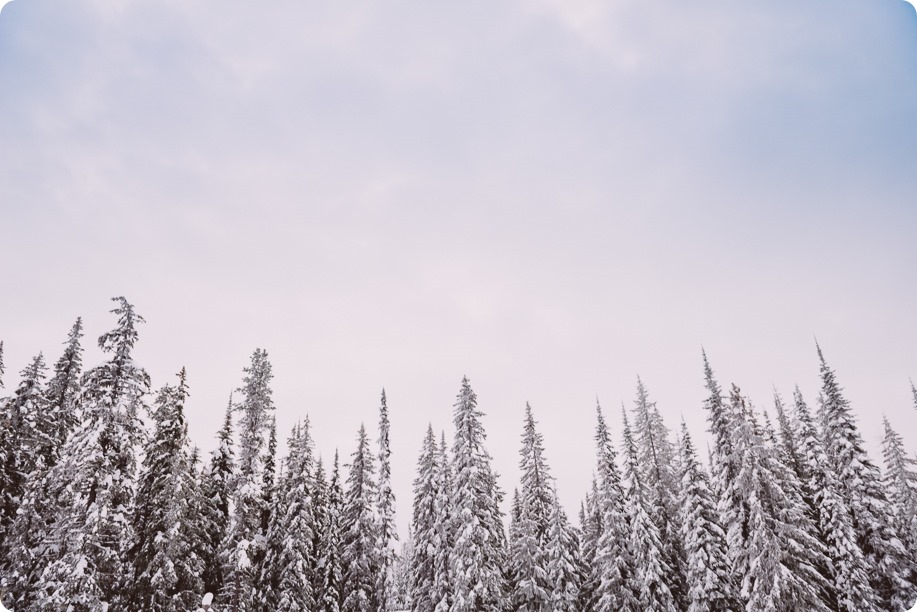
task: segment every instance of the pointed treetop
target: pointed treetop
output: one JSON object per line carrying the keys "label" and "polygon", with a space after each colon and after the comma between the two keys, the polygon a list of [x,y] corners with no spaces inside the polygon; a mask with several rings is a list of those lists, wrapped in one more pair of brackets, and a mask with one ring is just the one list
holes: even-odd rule
{"label": "pointed treetop", "polygon": [[134,307],[123,297],[115,297],[111,299],[119,304],[110,311],[118,316],[118,325],[114,330],[107,332],[98,338],[98,345],[105,352],[116,352],[118,357],[125,359],[129,357],[130,352],[137,340],[139,335],[136,329],[136,324],[145,322],[144,318],[135,312]]}
{"label": "pointed treetop", "polygon": [[[916,408],[917,410],[917,387],[916,389],[914,383],[911,379],[911,389],[913,397],[915,410]],[[0,369],[0,374],[2,374],[2,369]],[[3,344],[1,343],[0,343],[1,346]]]}
{"label": "pointed treetop", "polygon": [[3,342],[4,341],[0,340],[0,388],[4,388],[3,379],[4,370],[3,357]]}

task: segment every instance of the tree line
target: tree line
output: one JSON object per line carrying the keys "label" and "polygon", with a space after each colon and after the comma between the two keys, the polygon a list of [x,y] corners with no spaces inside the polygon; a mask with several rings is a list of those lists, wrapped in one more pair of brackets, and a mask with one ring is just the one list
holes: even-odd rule
{"label": "tree line", "polygon": [[[788,403],[775,391],[772,410],[756,408],[736,385],[722,389],[704,353],[702,357],[711,448],[702,460],[683,421],[674,437],[639,378],[632,407],[623,409],[617,443],[601,406],[596,404],[595,475],[573,522],[560,503],[532,407],[525,405],[520,450],[520,481],[503,516],[504,494],[488,453],[482,412],[468,378],[462,380],[453,411],[453,438],[428,426],[417,463],[410,534],[396,554],[395,498],[391,485],[388,405],[382,391],[374,440],[362,425],[348,461],[326,463],[316,454],[308,416],[288,433],[286,454],[279,458],[268,352],[257,348],[243,371],[242,385],[231,395],[213,453],[203,458],[189,440],[184,411],[190,388],[185,370],[153,394],[149,374],[132,359],[142,318],[125,298],[115,298],[116,327],[98,339],[106,361],[83,371],[82,322],[77,318],[60,357],[50,369],[40,353],[23,369],[17,387],[0,401],[0,591],[2,602],[18,612],[184,611],[197,609],[205,592],[215,594],[213,610],[307,612],[539,612],[812,611],[875,612],[905,609],[917,599],[917,462],[886,418],[882,468],[869,457],[852,409],[819,347],[821,390],[812,409],[797,388]],[[0,389],[4,374],[0,341]]]}

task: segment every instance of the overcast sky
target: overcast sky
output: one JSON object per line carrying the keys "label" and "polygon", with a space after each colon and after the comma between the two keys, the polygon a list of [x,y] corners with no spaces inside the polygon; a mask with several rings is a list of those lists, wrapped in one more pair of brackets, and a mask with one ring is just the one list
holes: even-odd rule
{"label": "overcast sky", "polygon": [[192,393],[188,416],[193,440],[209,451],[227,401],[255,347],[264,347],[272,358],[281,435],[308,412],[321,453],[349,456],[361,420],[374,430],[379,391],[386,387],[393,423],[394,473],[402,530],[409,518],[414,467],[427,422],[451,435],[451,409],[464,374],[476,389],[503,489],[514,489],[524,403],[531,401],[563,499],[572,513],[592,478],[594,405],[598,395],[619,434],[620,405],[632,405],[638,373],[674,430],[683,415],[696,436],[704,436],[702,345],[723,385],[736,381],[758,406],[770,406],[773,385],[789,397],[796,382],[813,404],[818,383],[816,336],[851,399],[871,448],[877,450],[883,412],[917,451],[909,377],[917,378],[917,12],[903,0],[569,0],[460,2],[95,0],[15,0],[0,11],[0,335],[6,346],[7,390],[31,355],[42,349],[53,362],[76,315],[85,317],[88,366],[101,359],[94,338],[113,326],[109,297],[125,294],[147,320],[136,354],[158,387],[187,365]]}

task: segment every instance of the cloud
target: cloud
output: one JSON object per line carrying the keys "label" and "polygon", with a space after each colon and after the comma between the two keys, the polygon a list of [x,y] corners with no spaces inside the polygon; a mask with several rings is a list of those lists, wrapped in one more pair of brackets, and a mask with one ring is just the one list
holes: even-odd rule
{"label": "cloud", "polygon": [[762,402],[779,386],[813,381],[812,333],[834,351],[856,406],[897,406],[896,383],[914,375],[916,293],[909,279],[916,264],[914,192],[917,188],[917,16],[901,0],[775,0],[771,2],[590,0],[431,3],[313,2],[232,3],[143,0],[138,2],[22,0],[0,18],[0,212],[4,225],[1,321],[18,322],[4,331],[8,363],[25,362],[27,351],[55,348],[77,313],[96,334],[109,324],[103,313],[109,295],[128,295],[150,322],[141,350],[159,382],[187,363],[198,408],[190,417],[196,440],[206,447],[250,349],[266,345],[275,359],[282,427],[308,410],[322,439],[343,443],[372,412],[379,388],[389,389],[405,488],[427,419],[444,428],[461,374],[470,375],[488,416],[499,471],[511,477],[522,406],[530,399],[549,436],[564,496],[581,495],[593,462],[587,440],[595,392],[611,403],[630,396],[638,370],[672,424],[683,410],[701,432],[698,347],[704,343],[725,381],[735,379]]}

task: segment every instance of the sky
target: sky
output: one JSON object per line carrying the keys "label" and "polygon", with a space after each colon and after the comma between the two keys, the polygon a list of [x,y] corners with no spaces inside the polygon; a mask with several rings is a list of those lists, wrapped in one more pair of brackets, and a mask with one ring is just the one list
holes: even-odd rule
{"label": "sky", "polygon": [[187,366],[191,392],[187,414],[193,442],[210,451],[229,396],[256,346],[271,355],[280,437],[308,413],[319,452],[349,458],[360,422],[375,430],[380,391],[385,387],[391,412],[394,480],[402,535],[406,534],[416,460],[428,422],[451,438],[451,410],[464,375],[476,390],[500,484],[509,494],[515,486],[524,406],[531,402],[563,503],[574,513],[592,478],[594,410],[597,397],[619,436],[621,405],[632,406],[639,374],[673,431],[684,418],[694,436],[704,441],[702,346],[723,386],[736,382],[758,407],[770,407],[775,387],[788,399],[797,383],[812,404],[819,385],[816,337],[846,390],[876,460],[884,413],[917,452],[917,421],[908,378],[917,379],[917,118],[917,11],[902,0],[778,0],[740,3],[724,0],[493,0],[486,2],[234,2],[162,0],[13,0],[0,11],[0,329],[5,345],[7,391],[37,351],[55,361],[75,317],[85,317],[88,366],[102,360],[94,339],[114,325],[109,297],[125,295],[146,319],[136,353],[158,388]]}

